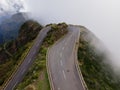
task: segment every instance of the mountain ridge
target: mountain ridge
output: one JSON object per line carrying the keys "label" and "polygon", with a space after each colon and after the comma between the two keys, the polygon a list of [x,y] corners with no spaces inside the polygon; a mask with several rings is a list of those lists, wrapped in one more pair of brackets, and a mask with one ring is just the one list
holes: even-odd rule
{"label": "mountain ridge", "polygon": [[27,20],[28,20],[28,18],[27,13],[17,13],[13,15],[9,18],[7,19],[6,19],[3,21],[2,22],[0,25],[0,32],[2,35],[0,36],[3,37],[3,40],[2,39],[1,37],[0,42],[1,41],[2,41],[4,41],[0,43],[3,43],[7,41],[14,40],[18,35],[18,30],[19,30],[21,25]]}

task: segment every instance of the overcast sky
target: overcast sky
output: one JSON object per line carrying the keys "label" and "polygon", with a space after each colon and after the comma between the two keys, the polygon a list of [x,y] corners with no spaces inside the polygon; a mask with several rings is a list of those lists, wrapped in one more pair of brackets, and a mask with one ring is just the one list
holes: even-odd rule
{"label": "overcast sky", "polygon": [[120,27],[120,0],[20,0],[24,2],[25,10],[31,12],[32,12],[32,14],[40,23],[45,24],[53,23],[64,22],[74,24],[83,25],[85,26],[90,30],[105,43],[105,44],[117,59],[116,59],[112,62],[115,62],[115,65],[120,66]]}

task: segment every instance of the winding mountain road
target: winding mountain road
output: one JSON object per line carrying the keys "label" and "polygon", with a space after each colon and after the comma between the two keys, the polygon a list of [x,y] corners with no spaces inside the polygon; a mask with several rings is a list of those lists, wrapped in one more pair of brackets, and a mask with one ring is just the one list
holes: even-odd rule
{"label": "winding mountain road", "polygon": [[7,84],[4,88],[3,86],[3,90],[13,90],[18,83],[21,82],[28,70],[33,63],[34,59],[35,61],[36,54],[37,54],[42,43],[44,39],[47,35],[47,32],[49,32],[51,28],[50,26],[43,28],[39,33],[34,43],[34,45],[33,45],[25,59],[16,72],[12,78]]}
{"label": "winding mountain road", "polygon": [[[48,61],[48,65],[49,73],[51,77],[51,81],[53,90],[85,90],[81,79],[77,70],[75,61],[77,53],[75,47],[79,39],[80,33],[80,28],[78,26],[74,26],[70,25],[68,27],[69,31],[67,35],[63,38],[61,39],[50,48],[47,55]],[[30,67],[35,59],[36,56],[42,43],[44,39],[47,35],[47,32],[49,32],[51,28],[51,27],[48,26],[48,27],[42,29],[39,33],[33,45],[25,59],[11,79],[4,88],[3,90],[13,90],[17,84],[19,84],[22,80]]]}
{"label": "winding mountain road", "polygon": [[79,74],[77,70],[75,61],[77,53],[75,47],[79,39],[80,33],[80,28],[79,26],[75,26],[69,25],[68,27],[69,33],[63,38],[53,45],[49,50],[47,55],[48,63],[49,75],[51,79],[50,82],[51,80],[51,85],[53,90],[85,90],[83,84],[82,85],[82,80],[80,79]]}

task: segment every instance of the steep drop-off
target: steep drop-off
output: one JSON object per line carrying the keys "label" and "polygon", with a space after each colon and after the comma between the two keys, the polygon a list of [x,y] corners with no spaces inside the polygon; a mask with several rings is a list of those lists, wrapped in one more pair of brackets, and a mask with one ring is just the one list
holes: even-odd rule
{"label": "steep drop-off", "polygon": [[109,59],[107,55],[109,54],[109,53],[102,43],[101,42],[94,34],[84,27],[81,27],[81,33],[80,37],[78,53],[79,65],[83,75],[85,81],[87,85],[89,90],[119,90],[120,88],[120,81],[119,77],[116,76],[114,72],[109,63]]}

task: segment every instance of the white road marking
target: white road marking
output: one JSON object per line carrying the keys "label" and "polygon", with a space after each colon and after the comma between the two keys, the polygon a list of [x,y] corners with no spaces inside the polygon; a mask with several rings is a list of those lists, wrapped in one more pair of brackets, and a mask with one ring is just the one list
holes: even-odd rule
{"label": "white road marking", "polygon": [[66,76],[64,70],[63,71],[63,75],[65,80],[66,80]]}
{"label": "white road marking", "polygon": [[31,60],[31,57],[28,62],[29,64]]}
{"label": "white road marking", "polygon": [[62,49],[63,51],[65,47],[63,47]]}
{"label": "white road marking", "polygon": [[66,47],[67,43],[67,41],[65,44]]}
{"label": "white road marking", "polygon": [[57,89],[60,90],[60,88]]}
{"label": "white road marking", "polygon": [[22,74],[25,72],[25,69],[23,69]]}
{"label": "white road marking", "polygon": [[62,57],[62,53],[60,53],[60,57]]}
{"label": "white road marking", "polygon": [[63,66],[63,64],[62,60],[60,60],[61,66]]}

